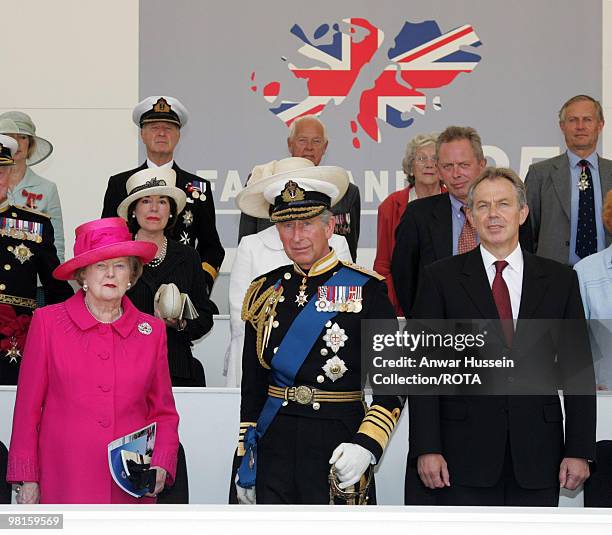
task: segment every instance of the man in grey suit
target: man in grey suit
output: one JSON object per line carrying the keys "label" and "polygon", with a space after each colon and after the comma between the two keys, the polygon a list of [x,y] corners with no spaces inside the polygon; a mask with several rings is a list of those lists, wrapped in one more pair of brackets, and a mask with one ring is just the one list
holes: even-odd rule
{"label": "man in grey suit", "polygon": [[601,216],[603,199],[612,186],[612,161],[598,156],[596,150],[598,139],[604,125],[603,111],[600,103],[588,95],[577,95],[568,100],[559,111],[559,124],[565,138],[567,150],[564,154],[531,165],[525,180],[529,210],[534,239],[534,249],[537,255],[550,258],[572,266],[582,258],[602,250],[612,242],[612,235],[605,230]]}

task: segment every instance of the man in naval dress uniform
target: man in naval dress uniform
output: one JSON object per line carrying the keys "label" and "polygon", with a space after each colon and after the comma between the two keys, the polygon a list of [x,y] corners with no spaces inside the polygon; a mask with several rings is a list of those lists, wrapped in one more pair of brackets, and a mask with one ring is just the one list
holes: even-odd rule
{"label": "man in naval dress uniform", "polygon": [[395,396],[375,396],[370,408],[365,404],[361,382],[361,319],[395,319],[382,278],[351,263],[340,262],[328,243],[335,227],[330,209],[347,190],[349,180],[345,169],[331,166],[311,166],[306,168],[279,173],[249,185],[238,195],[237,204],[243,212],[256,217],[269,217],[276,224],[285,252],[294,263],[273,270],[253,281],[245,297],[242,316],[246,322],[241,393],[241,419],[237,457],[236,490],[239,503],[330,504],[330,470],[332,466],[339,489],[351,490],[355,485],[369,493],[370,504],[374,502],[373,489],[367,486],[368,468],[380,459],[400,415],[403,399]]}
{"label": "man in naval dress uniform", "polygon": [[180,168],[174,160],[174,151],[180,139],[180,130],[187,122],[188,112],[178,99],[167,96],[152,96],[141,101],[133,110],[133,121],[141,128],[141,137],[147,151],[147,160],[139,167],[110,177],[105,195],[102,217],[116,217],[118,205],[127,197],[126,185],[128,178],[141,169],[159,167],[170,167],[176,171],[176,185],[187,193],[187,204],[172,232],[172,237],[182,243],[196,248],[200,255],[209,293],[217,276],[225,254],[216,229],[215,210],[210,182]]}
{"label": "man in naval dress uniform", "polygon": [[18,149],[17,141],[8,136],[0,135],[0,385],[16,385],[20,366],[22,352],[30,317],[36,305],[37,276],[41,279],[46,303],[52,304],[63,301],[74,293],[67,282],[54,280],[51,273],[60,263],[54,243],[54,231],[49,217],[32,209],[9,205],[7,196],[10,167],[14,164],[13,155]]}

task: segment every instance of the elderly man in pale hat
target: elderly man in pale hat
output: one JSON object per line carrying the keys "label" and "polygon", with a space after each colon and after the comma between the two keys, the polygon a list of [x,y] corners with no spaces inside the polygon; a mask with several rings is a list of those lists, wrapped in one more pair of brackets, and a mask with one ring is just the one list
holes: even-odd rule
{"label": "elderly man in pale hat", "polygon": [[144,168],[169,167],[176,171],[176,186],[185,191],[187,198],[187,207],[182,213],[174,228],[172,237],[182,243],[196,248],[201,258],[209,293],[212,288],[225,254],[216,229],[215,210],[210,182],[180,168],[174,160],[174,151],[179,142],[181,129],[188,121],[188,111],[178,99],[168,96],[152,96],[144,99],[134,108],[132,117],[134,122],[141,130],[141,138],[147,150],[147,160],[139,167],[110,177],[105,195],[102,217],[116,217],[118,207],[126,196],[126,184],[129,177]]}
{"label": "elderly man in pale hat", "polygon": [[20,111],[9,111],[0,115],[0,134],[5,134],[15,139],[18,144],[18,149],[14,156],[15,164],[11,169],[9,180],[8,199],[10,204],[22,206],[36,210],[49,216],[54,230],[55,244],[59,260],[64,261],[64,234],[62,210],[57,186],[54,182],[43,177],[33,171],[32,167],[48,158],[53,151],[53,146],[48,140],[36,134],[36,127],[30,116]]}
{"label": "elderly man in pale hat", "polygon": [[[286,254],[276,226],[272,225],[254,234],[246,236],[240,241],[232,266],[229,289],[230,321],[231,340],[225,356],[224,373],[226,377],[226,387],[239,387],[242,376],[242,369],[241,365],[245,325],[241,318],[242,305],[247,288],[253,279],[273,269],[291,263]],[[283,169],[309,167],[313,165],[310,160],[303,158],[286,158],[286,159],[256,166],[252,170],[250,178],[251,184],[267,178]],[[334,233],[329,240],[329,245],[335,252],[340,261],[351,261],[351,254],[345,237]]]}
{"label": "elderly man in pale hat", "polygon": [[[287,140],[288,153],[293,157],[299,157],[308,159],[316,166],[320,165],[329,145],[326,128],[323,122],[317,117],[311,114],[300,117],[291,123]],[[347,241],[353,261],[356,261],[359,235],[361,206],[359,188],[350,182],[346,192],[331,210],[335,219],[334,233],[345,237]],[[256,218],[242,212],[240,219],[238,242],[240,243],[243,237],[257,233],[271,226],[269,218]]]}
{"label": "elderly man in pale hat", "polygon": [[37,276],[42,283],[46,302],[50,304],[63,301],[72,295],[71,287],[65,282],[52,278],[52,271],[60,264],[54,243],[54,232],[49,218],[43,214],[31,209],[12,205],[8,198],[9,182],[14,161],[14,156],[19,150],[18,142],[12,137],[0,133],[0,265],[4,268],[0,270],[0,324],[2,328],[0,335],[0,385],[15,385],[17,382],[24,342],[26,337],[30,318],[37,305]]}
{"label": "elderly man in pale hat", "polygon": [[361,319],[395,318],[384,283],[378,275],[339,259],[328,243],[335,227],[330,210],[344,194],[349,184],[348,173],[340,167],[314,165],[295,158],[269,164],[274,170],[265,178],[251,182],[236,198],[242,212],[261,218],[268,217],[275,224],[286,255],[293,262],[271,271],[253,281],[245,296],[242,317],[246,323],[243,356],[243,374],[241,390],[241,421],[236,463],[236,490],[239,503],[283,503],[324,504],[330,501],[330,464],[338,481],[336,492],[359,490],[353,498],[362,503],[375,500],[368,485],[368,468],[380,459],[401,412],[401,399],[376,396],[371,407],[366,409],[361,383]]}

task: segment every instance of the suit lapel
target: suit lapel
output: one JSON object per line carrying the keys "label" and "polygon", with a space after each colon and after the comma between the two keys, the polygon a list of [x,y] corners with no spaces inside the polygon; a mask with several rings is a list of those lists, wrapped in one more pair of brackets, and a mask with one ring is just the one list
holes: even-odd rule
{"label": "suit lapel", "polygon": [[555,159],[552,163],[552,171],[551,175],[553,186],[561,206],[568,220],[570,220],[570,201],[571,195],[570,191],[571,183],[571,179],[569,167],[569,160],[566,153]]}
{"label": "suit lapel", "polygon": [[433,207],[430,229],[436,259],[441,259],[449,257],[453,255],[452,232],[451,205],[448,193],[438,195],[438,203]]}
{"label": "suit lapel", "polygon": [[519,319],[528,319],[533,318],[534,314],[543,298],[548,287],[548,283],[546,274],[542,269],[536,256],[529,253],[523,250],[524,265],[523,272],[523,278],[521,294],[521,301],[519,311]]}
{"label": "suit lapel", "polygon": [[498,312],[494,300],[482,259],[479,246],[472,251],[465,254],[465,261],[460,282],[466,291],[469,298],[479,311],[482,319],[498,319]]}

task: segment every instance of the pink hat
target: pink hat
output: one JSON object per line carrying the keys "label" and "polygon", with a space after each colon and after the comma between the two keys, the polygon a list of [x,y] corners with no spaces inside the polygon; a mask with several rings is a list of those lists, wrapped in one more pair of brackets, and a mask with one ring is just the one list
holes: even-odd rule
{"label": "pink hat", "polygon": [[137,256],[143,264],[150,262],[157,252],[156,244],[144,241],[134,241],[125,221],[118,217],[100,219],[85,223],[76,228],[75,232],[76,238],[74,248],[74,258],[63,263],[54,270],[53,275],[56,279],[63,280],[73,279],[76,270],[102,260],[127,256]]}

